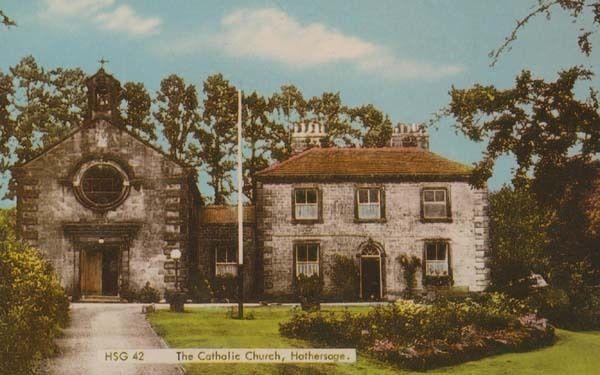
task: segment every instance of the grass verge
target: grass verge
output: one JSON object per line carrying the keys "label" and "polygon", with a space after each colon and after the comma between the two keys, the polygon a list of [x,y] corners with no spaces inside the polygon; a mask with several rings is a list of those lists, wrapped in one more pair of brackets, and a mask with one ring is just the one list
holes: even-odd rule
{"label": "grass verge", "polygon": [[[292,309],[285,307],[246,308],[245,312],[254,315],[255,320],[238,320],[227,318],[228,309],[222,308],[191,309],[182,314],[159,311],[149,315],[149,320],[156,331],[173,348],[196,348],[200,347],[221,348],[252,347],[261,348],[310,347],[311,343],[301,340],[290,339],[280,336],[278,329],[278,323],[290,317]],[[596,374],[600,361],[600,332],[576,332],[557,330],[558,341],[554,346],[531,352],[506,354],[426,372],[430,374],[442,374],[446,373],[463,374]],[[189,374],[322,374],[407,374],[411,373],[363,356],[359,354],[359,358],[357,364],[198,364],[186,365]],[[350,308],[358,312],[366,308]]]}

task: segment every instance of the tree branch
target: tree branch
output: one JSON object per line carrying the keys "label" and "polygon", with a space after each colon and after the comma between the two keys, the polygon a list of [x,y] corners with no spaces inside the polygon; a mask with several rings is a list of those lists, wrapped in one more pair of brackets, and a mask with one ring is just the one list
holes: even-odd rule
{"label": "tree branch", "polygon": [[519,32],[531,19],[535,17],[541,13],[545,13],[552,7],[558,4],[560,0],[554,0],[544,4],[544,0],[539,0],[539,6],[536,8],[526,16],[522,18],[517,21],[517,26],[513,30],[509,36],[507,36],[501,46],[497,49],[492,51],[487,55],[493,60],[490,64],[491,67],[495,66],[499,59],[501,54],[505,52],[510,50],[510,46],[517,38]]}
{"label": "tree branch", "polygon": [[6,27],[15,26],[16,26],[16,22],[10,18],[1,10],[0,11],[0,23],[4,24]]}

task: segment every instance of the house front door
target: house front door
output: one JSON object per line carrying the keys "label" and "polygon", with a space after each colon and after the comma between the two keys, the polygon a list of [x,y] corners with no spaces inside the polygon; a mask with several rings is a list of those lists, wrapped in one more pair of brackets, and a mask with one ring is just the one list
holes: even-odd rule
{"label": "house front door", "polygon": [[362,298],[366,300],[379,300],[381,297],[381,258],[377,257],[363,257],[361,260],[361,284]]}

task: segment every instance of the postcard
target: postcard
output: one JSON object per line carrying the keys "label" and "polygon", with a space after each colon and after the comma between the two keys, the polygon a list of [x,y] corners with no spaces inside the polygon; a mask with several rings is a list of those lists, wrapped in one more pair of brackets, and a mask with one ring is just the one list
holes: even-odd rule
{"label": "postcard", "polygon": [[600,0],[413,1],[270,1],[8,0],[0,6],[0,374],[390,374],[394,373],[595,374],[600,363],[600,116],[598,65]]}

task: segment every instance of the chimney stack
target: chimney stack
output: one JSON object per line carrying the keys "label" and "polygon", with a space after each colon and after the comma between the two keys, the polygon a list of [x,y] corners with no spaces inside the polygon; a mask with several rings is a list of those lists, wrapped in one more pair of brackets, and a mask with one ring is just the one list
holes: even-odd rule
{"label": "chimney stack", "polygon": [[390,147],[416,147],[427,150],[429,149],[429,137],[427,129],[425,125],[416,123],[410,124],[406,124],[398,123],[396,127],[394,127],[392,136],[390,142]]}
{"label": "chimney stack", "polygon": [[311,147],[321,147],[322,141],[327,136],[327,131],[326,126],[314,121],[312,122],[295,123],[292,135],[292,152],[295,154],[302,152]]}

